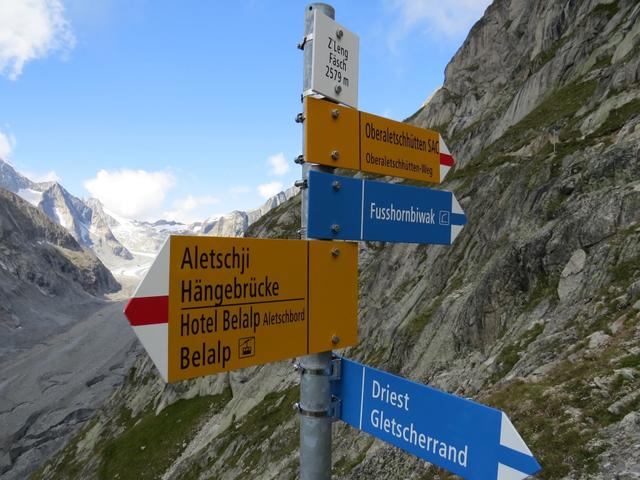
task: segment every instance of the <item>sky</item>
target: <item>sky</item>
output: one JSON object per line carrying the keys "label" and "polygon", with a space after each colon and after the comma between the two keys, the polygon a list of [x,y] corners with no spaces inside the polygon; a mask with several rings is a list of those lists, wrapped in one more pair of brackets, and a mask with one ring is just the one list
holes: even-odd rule
{"label": "sky", "polygon": [[[191,222],[238,210],[254,209],[275,193],[291,186],[300,176],[300,167],[292,162],[302,149],[302,127],[293,120],[301,110],[302,54],[295,46],[302,39],[305,2],[289,0],[179,1],[165,0],[0,0],[0,156],[34,181],[57,180],[76,197],[96,197],[113,212],[129,218]],[[358,109],[397,120],[411,116],[442,83],[447,63],[462,44],[471,26],[480,18],[491,0],[335,0],[336,21],[360,37]]]}

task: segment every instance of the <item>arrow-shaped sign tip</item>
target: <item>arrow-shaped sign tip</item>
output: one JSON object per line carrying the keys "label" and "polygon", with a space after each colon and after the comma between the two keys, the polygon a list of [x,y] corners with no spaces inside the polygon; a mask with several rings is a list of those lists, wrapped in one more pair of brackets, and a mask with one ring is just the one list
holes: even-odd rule
{"label": "arrow-shaped sign tip", "polygon": [[498,465],[498,471],[497,480],[522,480],[527,478],[539,471],[540,469],[539,464],[537,470],[530,474],[522,472],[500,463]]}
{"label": "arrow-shaped sign tip", "polygon": [[135,298],[131,298],[126,304],[123,310],[123,313],[128,320],[132,326],[138,323],[136,303]]}
{"label": "arrow-shaped sign tip", "polygon": [[148,353],[164,380],[168,379],[168,297],[170,242],[171,237],[167,237],[144,278],[137,288],[132,298],[127,302],[123,312],[143,346]]}
{"label": "arrow-shaped sign tip", "polygon": [[132,327],[154,324],[168,323],[168,296],[162,296],[138,297],[132,297],[127,303],[123,312],[129,321]]}
{"label": "arrow-shaped sign tip", "polygon": [[451,198],[452,202],[451,211],[453,219],[451,226],[451,245],[462,230],[464,226],[467,222],[467,218],[465,214],[455,196],[455,194],[451,193]]}
{"label": "arrow-shaped sign tip", "polygon": [[446,176],[455,163],[455,161],[448,148],[441,135],[439,133],[439,140],[440,162],[440,181],[443,181]]}
{"label": "arrow-shaped sign tip", "polygon": [[510,420],[504,412],[502,412],[500,440],[500,445],[505,448],[501,448],[501,454],[499,458],[497,480],[522,480],[538,472],[541,468],[539,464],[533,456],[533,454],[515,428]]}
{"label": "arrow-shaped sign tip", "polygon": [[162,377],[166,382],[168,377],[168,355],[167,351],[168,339],[168,296],[156,296],[152,297],[134,297],[130,299],[124,309],[124,313],[141,343],[148,353]]}

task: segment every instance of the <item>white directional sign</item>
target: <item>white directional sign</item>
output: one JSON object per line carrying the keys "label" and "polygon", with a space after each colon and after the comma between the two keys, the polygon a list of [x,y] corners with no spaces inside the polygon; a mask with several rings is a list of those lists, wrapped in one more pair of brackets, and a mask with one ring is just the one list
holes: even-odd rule
{"label": "white directional sign", "polygon": [[303,92],[307,95],[315,92],[349,106],[357,108],[358,86],[359,38],[354,34],[327,16],[316,10],[314,20],[314,29],[312,59],[311,86],[311,92]]}

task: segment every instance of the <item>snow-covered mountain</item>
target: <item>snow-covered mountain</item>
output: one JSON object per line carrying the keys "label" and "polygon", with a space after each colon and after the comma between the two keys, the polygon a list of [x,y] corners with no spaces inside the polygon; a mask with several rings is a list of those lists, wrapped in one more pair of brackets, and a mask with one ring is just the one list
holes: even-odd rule
{"label": "snow-covered mountain", "polygon": [[9,164],[4,161],[0,157],[0,187],[4,188],[12,192],[16,193],[20,190],[24,190],[35,196],[29,202],[34,203],[35,199],[39,199],[41,192],[34,190],[36,183],[21,175]]}
{"label": "snow-covered mountain", "polygon": [[243,236],[248,227],[269,211],[298,193],[298,187],[292,187],[272,197],[257,209],[248,211],[235,211],[223,216],[212,217],[201,222],[186,224],[172,221],[160,220],[153,223],[125,218],[105,208],[98,199],[92,198],[85,200],[73,196],[57,182],[34,182],[17,172],[11,165],[0,159],[0,187],[17,194],[41,210],[56,223],[66,228],[80,245],[94,251],[104,264],[117,276],[140,277],[146,272],[157,252],[168,236],[172,234],[221,236],[232,237]]}
{"label": "snow-covered mountain", "polygon": [[243,236],[249,227],[271,209],[275,208],[298,193],[299,189],[294,186],[270,198],[258,208],[250,211],[233,211],[228,214],[209,218],[203,221],[190,224],[185,224],[173,221],[159,220],[153,223],[125,218],[103,208],[106,216],[109,220],[109,226],[115,236],[134,256],[133,261],[125,262],[117,259],[113,262],[105,262],[116,276],[129,276],[140,277],[145,273],[159,249],[169,235],[199,235],[233,237]]}
{"label": "snow-covered mountain", "polygon": [[85,201],[72,195],[57,182],[34,182],[17,172],[11,165],[0,159],[0,188],[4,188],[18,195],[43,211],[51,220],[67,229],[79,244],[94,251],[105,264],[112,263],[113,257],[120,259],[129,260],[134,259],[131,254],[113,235],[99,201],[92,199]]}
{"label": "snow-covered mountain", "polygon": [[280,205],[297,194],[299,191],[298,187],[293,186],[286,190],[281,192],[270,198],[262,205],[258,208],[246,212],[242,211],[234,211],[226,215],[191,224],[188,229],[193,234],[200,235],[223,236],[231,237],[236,236],[243,236],[249,227],[266,213]]}

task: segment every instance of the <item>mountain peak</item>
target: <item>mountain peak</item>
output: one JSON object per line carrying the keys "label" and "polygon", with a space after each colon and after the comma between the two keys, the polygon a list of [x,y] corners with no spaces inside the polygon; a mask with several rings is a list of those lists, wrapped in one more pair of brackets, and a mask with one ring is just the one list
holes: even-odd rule
{"label": "mountain peak", "polygon": [[9,163],[1,158],[0,159],[0,187],[4,188],[14,193],[18,193],[19,190],[24,189],[32,189],[36,184],[16,171],[14,167]]}

